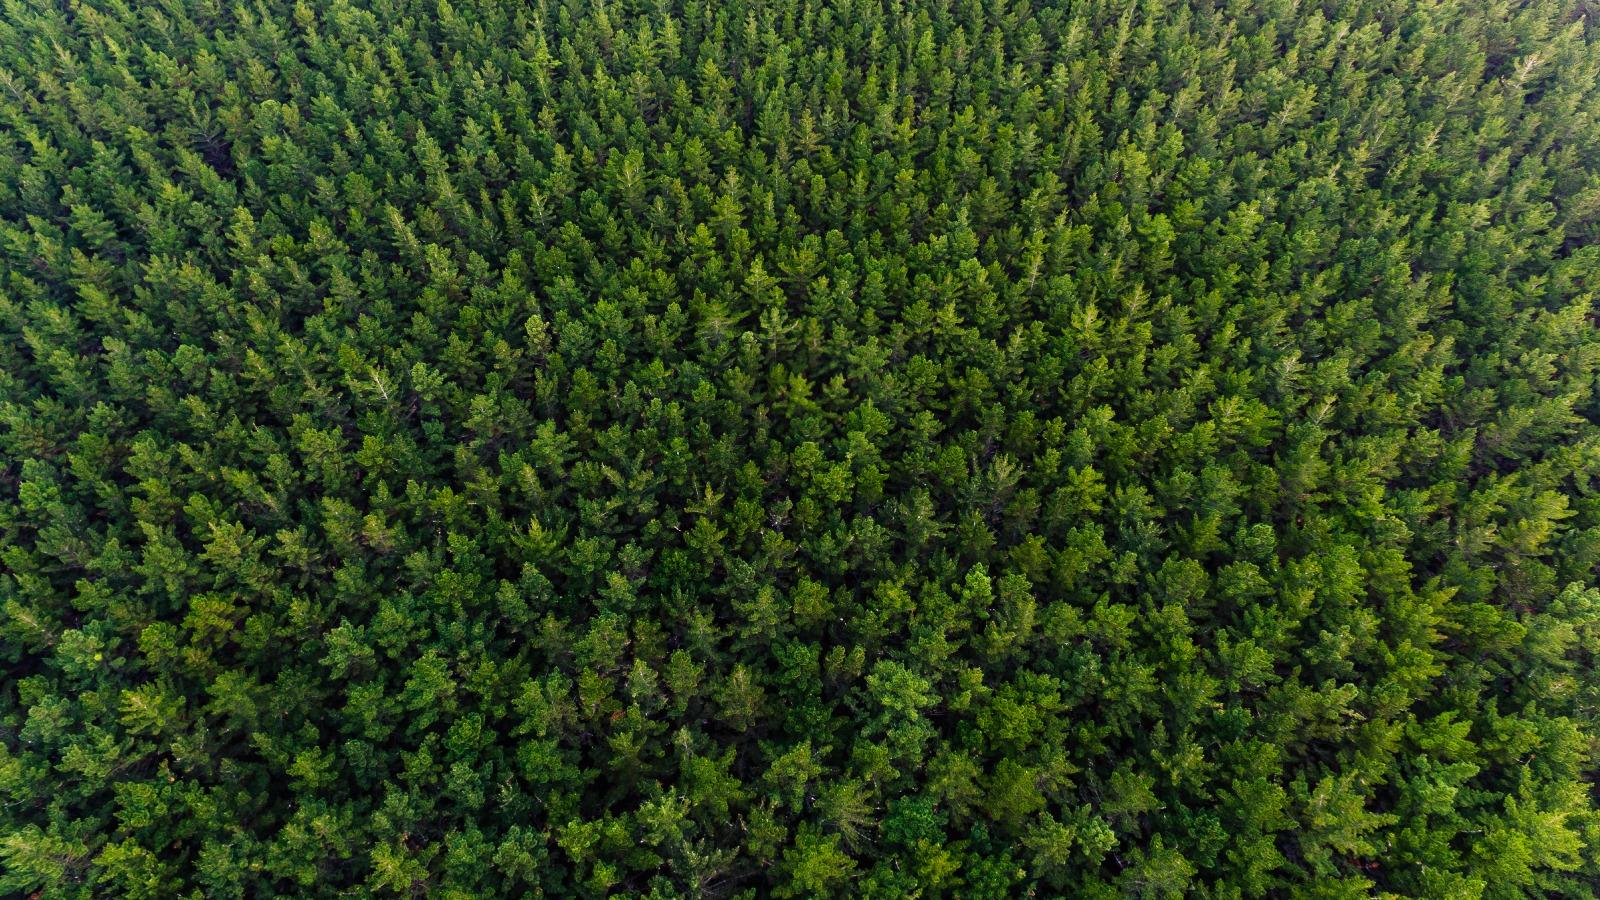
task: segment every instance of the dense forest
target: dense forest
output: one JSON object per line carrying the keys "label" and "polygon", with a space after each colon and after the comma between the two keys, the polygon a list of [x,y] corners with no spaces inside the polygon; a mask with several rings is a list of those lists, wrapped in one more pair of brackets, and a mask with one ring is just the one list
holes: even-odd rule
{"label": "dense forest", "polygon": [[4,0],[0,34],[0,895],[35,899],[332,896],[1596,898],[1600,888],[1600,3],[1579,0]]}

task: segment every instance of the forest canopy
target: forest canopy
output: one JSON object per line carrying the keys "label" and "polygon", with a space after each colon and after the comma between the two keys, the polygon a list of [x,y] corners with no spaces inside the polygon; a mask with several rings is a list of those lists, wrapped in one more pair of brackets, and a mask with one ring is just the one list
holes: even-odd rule
{"label": "forest canopy", "polygon": [[0,895],[35,898],[574,897],[1596,898],[1600,883],[1600,4],[1573,0],[5,0],[0,26]]}

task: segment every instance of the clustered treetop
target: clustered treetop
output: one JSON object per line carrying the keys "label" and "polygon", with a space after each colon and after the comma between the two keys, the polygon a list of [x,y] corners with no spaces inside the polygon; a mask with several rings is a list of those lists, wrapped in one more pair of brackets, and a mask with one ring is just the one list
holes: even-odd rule
{"label": "clustered treetop", "polygon": [[5,0],[0,43],[0,895],[29,897],[504,896],[1582,898],[1600,886],[1600,492],[1600,6],[1589,0],[161,0]]}

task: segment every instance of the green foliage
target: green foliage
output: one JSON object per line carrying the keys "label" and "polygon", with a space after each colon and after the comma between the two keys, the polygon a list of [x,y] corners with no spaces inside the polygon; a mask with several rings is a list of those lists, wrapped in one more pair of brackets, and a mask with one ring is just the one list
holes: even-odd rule
{"label": "green foliage", "polygon": [[1592,897],[1600,884],[1600,309],[1600,8],[1588,0],[1257,2],[915,0],[120,2],[15,0],[0,18],[0,745],[0,894],[43,898],[329,896]]}

